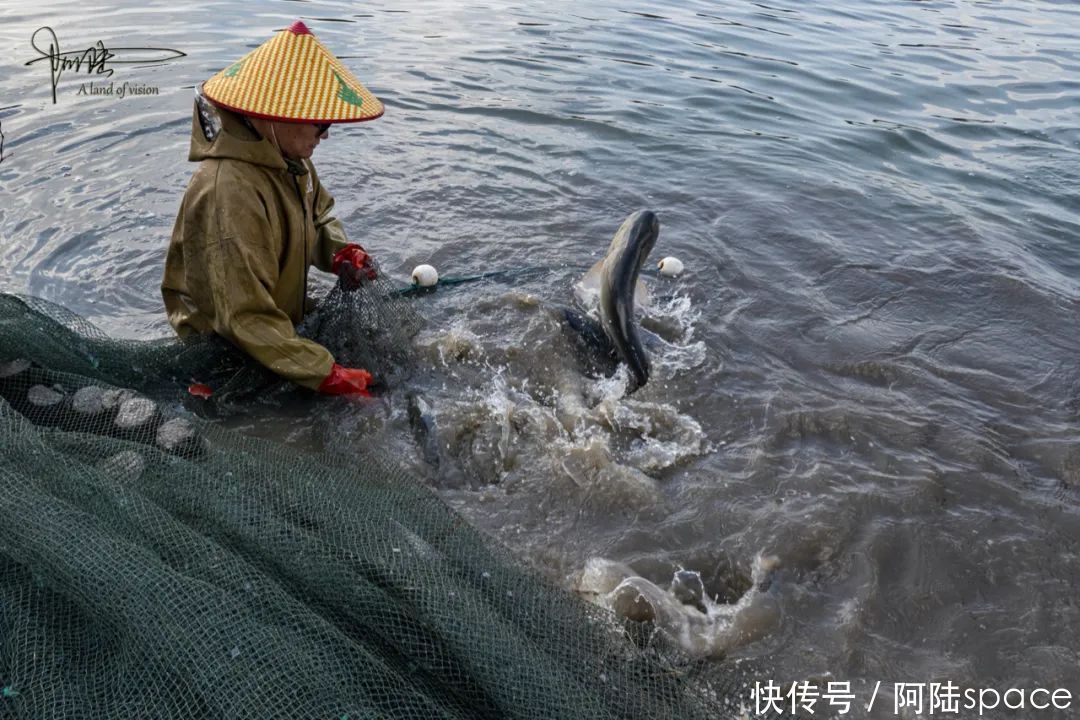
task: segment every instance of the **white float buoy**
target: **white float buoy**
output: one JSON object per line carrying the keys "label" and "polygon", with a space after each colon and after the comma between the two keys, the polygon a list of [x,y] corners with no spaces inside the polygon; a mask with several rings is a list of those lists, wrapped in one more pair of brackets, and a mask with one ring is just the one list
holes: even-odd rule
{"label": "white float buoy", "polygon": [[174,418],[163,423],[158,429],[156,435],[156,442],[163,449],[169,452],[176,451],[182,444],[194,442],[195,436],[195,429],[190,422],[182,418]]}
{"label": "white float buoy", "polygon": [[438,281],[438,274],[436,270],[433,266],[426,264],[422,264],[415,267],[411,275],[413,284],[422,287],[430,287],[436,285]]}
{"label": "white float buoy", "polygon": [[34,385],[27,391],[27,400],[34,406],[38,408],[49,408],[57,405],[63,400],[64,395],[53,388],[47,387],[43,385]]}
{"label": "white float buoy", "polygon": [[120,404],[117,415],[114,421],[117,426],[126,429],[133,429],[141,427],[151,420],[156,409],[155,403],[150,399],[136,396],[128,398]]}
{"label": "white float buoy", "polygon": [[128,389],[108,389],[103,392],[101,398],[103,409],[112,410],[118,409],[123,402],[134,397],[135,393]]}
{"label": "white float buoy", "polygon": [[684,264],[676,257],[669,256],[662,259],[658,264],[658,269],[661,275],[669,277],[675,277],[681,274],[684,270]]}
{"label": "white float buoy", "polygon": [[32,422],[51,426],[56,424],[60,419],[60,413],[63,407],[64,394],[59,386],[49,387],[39,384],[30,387],[26,393],[27,404],[24,413]]}
{"label": "white float buoy", "polygon": [[99,413],[105,410],[105,404],[104,397],[106,390],[100,387],[92,385],[88,385],[77,390],[72,397],[72,407],[75,412],[84,415],[91,415]]}

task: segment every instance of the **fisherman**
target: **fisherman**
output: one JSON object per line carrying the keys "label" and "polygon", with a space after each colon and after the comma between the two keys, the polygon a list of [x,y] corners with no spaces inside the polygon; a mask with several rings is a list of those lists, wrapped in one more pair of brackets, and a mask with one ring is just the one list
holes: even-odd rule
{"label": "fisherman", "polygon": [[341,222],[333,214],[334,200],[320,183],[310,157],[332,124],[370,120],[382,116],[383,106],[299,20],[201,85],[196,94],[189,160],[199,162],[181,203],[167,255],[162,292],[170,323],[179,335],[217,333],[280,377],[325,394],[367,396],[372,377],[366,369],[341,367],[325,347],[297,335],[295,328],[311,305],[307,293],[308,267],[343,274],[357,282],[376,277],[372,259],[360,245],[348,242]]}

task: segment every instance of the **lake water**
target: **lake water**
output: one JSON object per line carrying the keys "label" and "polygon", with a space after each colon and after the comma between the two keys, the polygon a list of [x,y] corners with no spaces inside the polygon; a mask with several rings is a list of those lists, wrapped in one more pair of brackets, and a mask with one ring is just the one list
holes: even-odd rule
{"label": "lake water", "polygon": [[[748,657],[775,682],[845,680],[864,704],[881,680],[880,706],[893,710],[893,683],[951,682],[970,688],[1066,688],[1080,694],[1080,234],[1080,7],[1076,3],[870,0],[645,3],[493,3],[196,2],[178,17],[174,3],[19,3],[0,1],[0,131],[0,288],[53,299],[123,338],[168,335],[158,289],[171,225],[193,166],[186,161],[193,87],[299,17],[387,104],[383,119],[332,131],[314,157],[349,234],[404,283],[415,264],[429,261],[446,276],[544,267],[517,281],[460,285],[416,301],[431,320],[416,348],[428,373],[338,425],[339,441],[380,442],[471,519],[562,584],[595,594],[597,570],[640,575],[664,593],[679,567],[702,573],[710,614],[676,614],[689,651],[711,658],[717,673]],[[655,301],[644,322],[662,338],[654,381],[628,398],[619,381],[583,378],[551,308],[570,302],[574,282],[601,254],[621,220],[641,207],[657,211],[662,227],[654,256],[678,255],[688,268],[678,280],[649,277]],[[87,72],[64,71],[52,102],[49,68],[30,44],[35,29],[51,26],[64,51],[104,45],[177,49],[186,56],[158,65],[116,64],[112,81],[156,88],[156,95],[80,95]],[[303,443],[312,418],[289,416],[246,429]],[[430,424],[420,439],[406,407],[420,397]]]}

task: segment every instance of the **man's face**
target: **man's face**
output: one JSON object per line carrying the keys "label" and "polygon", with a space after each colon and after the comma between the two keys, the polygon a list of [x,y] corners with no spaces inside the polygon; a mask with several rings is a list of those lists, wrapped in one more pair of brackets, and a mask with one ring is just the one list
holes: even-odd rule
{"label": "man's face", "polygon": [[305,159],[310,158],[321,139],[328,138],[328,129],[320,134],[319,128],[312,124],[298,123],[274,122],[274,132],[280,148],[283,153],[289,157],[296,159]]}

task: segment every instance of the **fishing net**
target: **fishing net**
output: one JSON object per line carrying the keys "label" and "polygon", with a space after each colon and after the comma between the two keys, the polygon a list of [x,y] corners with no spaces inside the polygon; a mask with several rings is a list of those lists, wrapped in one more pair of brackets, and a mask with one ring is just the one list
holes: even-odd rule
{"label": "fishing net", "polygon": [[214,340],[117,341],[109,339],[75,315],[42,301],[0,294],[0,718],[60,718],[290,718],[711,718],[732,716],[731,688],[706,687],[701,668],[630,632],[606,613],[549,584],[469,525],[430,491],[375,451],[315,452],[235,433],[189,411],[186,387],[193,378],[217,383],[217,390],[245,397],[244,383],[266,380],[231,349]]}
{"label": "fishing net", "polygon": [[405,300],[401,290],[383,273],[376,262],[372,260],[375,278],[360,277],[356,281],[342,277],[297,328],[299,334],[317,341],[329,350],[340,365],[367,369],[379,385],[391,385],[403,381],[413,367],[412,339],[423,326],[423,321],[412,303]]}

